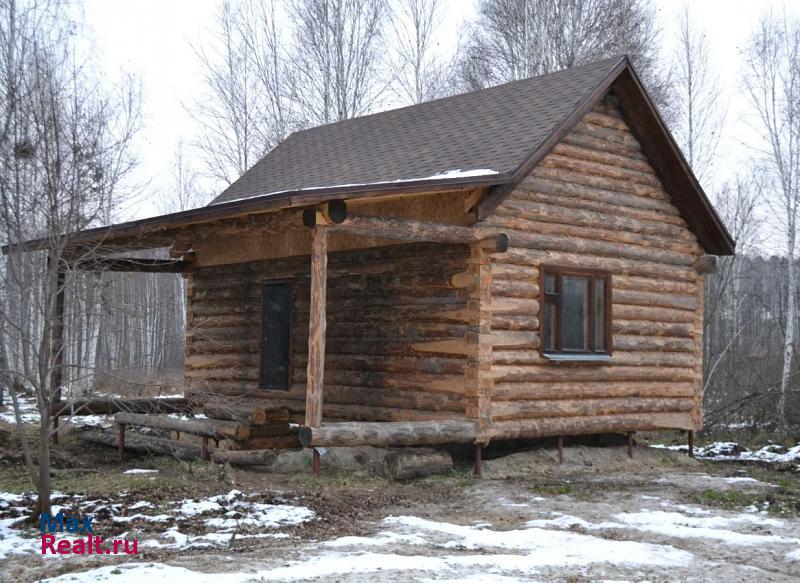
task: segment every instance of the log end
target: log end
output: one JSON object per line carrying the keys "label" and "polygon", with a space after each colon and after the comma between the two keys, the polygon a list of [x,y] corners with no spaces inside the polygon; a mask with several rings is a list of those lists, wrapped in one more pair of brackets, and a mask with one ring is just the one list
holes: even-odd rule
{"label": "log end", "polygon": [[316,210],[313,208],[308,208],[303,210],[302,218],[304,226],[311,228],[316,225]]}
{"label": "log end", "polygon": [[342,200],[329,201],[327,210],[330,221],[334,224],[341,224],[346,220],[348,212],[346,202]]}
{"label": "log end", "polygon": [[299,430],[299,437],[301,444],[305,447],[311,447],[312,437],[312,428],[308,426],[301,426]]}

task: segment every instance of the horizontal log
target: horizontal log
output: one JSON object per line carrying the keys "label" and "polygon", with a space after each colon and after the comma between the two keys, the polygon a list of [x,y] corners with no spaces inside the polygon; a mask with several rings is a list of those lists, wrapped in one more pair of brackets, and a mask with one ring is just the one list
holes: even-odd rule
{"label": "horizontal log", "polygon": [[[656,249],[694,256],[697,250],[697,244],[688,240],[677,240],[641,232],[631,232],[627,230],[614,230],[603,224],[583,225],[574,225],[554,222],[552,217],[543,219],[532,213],[519,213],[511,214],[511,209],[505,207],[493,223],[508,231],[531,231],[544,235],[568,238],[593,239],[613,243],[619,243],[630,244],[644,248]],[[493,269],[493,274],[498,270]]]}
{"label": "horizontal log", "polygon": [[536,265],[547,264],[558,265],[565,268],[594,269],[609,271],[614,275],[618,274],[633,275],[645,277],[657,277],[689,282],[696,280],[696,275],[693,270],[677,266],[648,261],[597,256],[590,252],[586,253],[571,253],[523,248],[511,248],[507,254],[508,261],[520,264],[532,264]]}
{"label": "horizontal log", "polygon": [[53,415],[64,416],[99,415],[110,415],[121,412],[142,413],[182,413],[191,412],[192,406],[186,398],[181,397],[171,398],[152,398],[132,399],[110,398],[95,398],[55,402],[52,406]]}
{"label": "horizontal log", "polygon": [[203,407],[203,413],[209,418],[233,421],[246,425],[260,426],[268,421],[284,421],[288,420],[289,411],[284,407],[272,406],[266,406],[258,407],[250,405],[245,402],[227,403],[220,401],[207,402]]}
{"label": "horizontal log", "polygon": [[408,448],[402,450],[392,451],[385,457],[384,462],[386,477],[394,481],[415,479],[437,474],[447,473],[453,469],[453,458],[448,452],[427,448]]}
{"label": "horizontal log", "polygon": [[617,180],[628,181],[657,189],[662,189],[661,182],[650,168],[644,171],[632,169],[598,160],[588,160],[584,158],[579,158],[554,152],[541,161],[539,166],[564,170],[571,172],[579,172],[586,175]]}
{"label": "horizontal log", "polygon": [[496,383],[492,393],[493,402],[523,400],[584,399],[637,398],[692,398],[695,394],[694,384],[687,382],[634,382],[612,381],[586,382],[579,383],[567,381],[559,382]]}
{"label": "horizontal log", "polygon": [[563,365],[532,366],[495,365],[492,369],[496,383],[507,382],[575,382],[622,381],[681,382],[691,382],[695,380],[693,369],[652,366],[598,366],[594,363],[587,363],[582,366],[571,363]]}
{"label": "horizontal log", "polygon": [[228,439],[243,440],[249,436],[249,427],[232,421],[221,421],[206,419],[190,419],[186,420],[154,415],[127,413],[119,413],[114,416],[115,423],[143,427],[173,431],[217,439]]}
{"label": "horizontal log", "polygon": [[640,158],[617,154],[595,148],[591,148],[584,146],[574,145],[566,142],[562,142],[554,147],[552,151],[554,153],[576,159],[591,161],[621,168],[624,168],[644,173],[648,173],[655,176],[655,172],[648,162]]}
{"label": "horizontal log", "polygon": [[[182,460],[199,460],[201,456],[201,450],[199,446],[180,442],[170,439],[144,435],[128,430],[125,435],[124,448],[129,450],[152,454],[169,456]],[[114,447],[118,447],[119,442],[117,433],[105,430],[91,430],[78,433],[79,439],[93,443]]]}
{"label": "horizontal log", "polygon": [[382,447],[428,445],[451,443],[470,443],[475,441],[477,428],[475,422],[466,420],[451,420],[432,422],[409,422],[401,423],[393,422],[371,423],[333,423],[314,428],[305,426],[300,429],[300,440],[305,447],[366,446],[365,445]]}
{"label": "horizontal log", "polygon": [[683,412],[687,412],[692,410],[694,403],[691,398],[632,398],[625,398],[536,400],[497,401],[492,403],[491,414],[493,422],[511,419],[577,417],[634,413]]}
{"label": "horizontal log", "polygon": [[129,258],[91,257],[72,264],[75,269],[93,271],[126,272],[157,273],[182,273],[192,268],[192,261],[165,259]]}
{"label": "horizontal log", "polygon": [[536,233],[519,231],[508,229],[511,235],[514,247],[577,254],[589,253],[598,256],[627,259],[633,259],[683,267],[693,266],[694,257],[690,255],[651,248],[631,244],[615,243],[593,239],[586,239],[549,235],[541,235]]}
{"label": "horizontal log", "polygon": [[239,466],[270,466],[274,464],[277,457],[274,451],[270,449],[236,450],[231,450],[213,449],[210,453],[211,460],[217,463]]}
{"label": "horizontal log", "polygon": [[551,436],[567,436],[599,433],[649,431],[668,429],[699,430],[690,412],[685,413],[644,413],[611,415],[591,417],[567,417],[551,419],[532,419],[499,421],[492,424],[489,429],[492,439],[504,439],[537,438]]}
{"label": "horizontal log", "polygon": [[479,231],[469,226],[436,223],[393,217],[365,216],[350,215],[342,223],[329,226],[332,231],[377,238],[411,241],[424,241],[459,244],[466,244],[483,240],[486,247],[495,252],[504,252],[508,247],[508,238],[501,234],[494,236],[481,235]]}

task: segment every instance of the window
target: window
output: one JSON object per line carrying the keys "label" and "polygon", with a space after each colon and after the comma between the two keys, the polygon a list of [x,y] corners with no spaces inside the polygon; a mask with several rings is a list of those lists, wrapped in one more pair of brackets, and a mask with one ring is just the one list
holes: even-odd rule
{"label": "window", "polygon": [[543,267],[541,279],[541,353],[552,360],[606,360],[611,353],[610,314],[611,296],[610,275],[604,272],[575,270],[562,268]]}
{"label": "window", "polygon": [[260,346],[261,345],[259,387],[266,389],[281,389],[286,390],[290,389],[291,373],[292,301],[292,286],[290,282],[266,282],[262,288],[262,320]]}

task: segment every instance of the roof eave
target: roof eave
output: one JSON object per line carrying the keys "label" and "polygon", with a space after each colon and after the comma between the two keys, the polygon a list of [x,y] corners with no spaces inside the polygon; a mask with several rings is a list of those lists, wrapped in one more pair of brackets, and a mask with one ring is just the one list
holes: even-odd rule
{"label": "roof eave", "polygon": [[[192,225],[234,218],[245,215],[308,206],[339,199],[345,200],[361,198],[419,194],[491,187],[509,182],[511,178],[507,172],[477,176],[442,179],[427,179],[345,186],[338,186],[273,193],[250,198],[214,204],[205,207],[79,231],[67,236],[67,246],[112,244],[122,240],[139,239],[144,243],[149,236]],[[51,238],[39,238],[16,244],[4,244],[1,251],[5,256],[13,248],[20,248],[24,251],[49,249],[55,241]]]}

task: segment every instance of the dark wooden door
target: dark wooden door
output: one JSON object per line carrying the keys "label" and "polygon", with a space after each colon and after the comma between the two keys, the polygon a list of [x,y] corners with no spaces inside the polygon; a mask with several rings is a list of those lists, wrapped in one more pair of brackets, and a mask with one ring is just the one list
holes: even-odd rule
{"label": "dark wooden door", "polygon": [[281,389],[288,390],[291,382],[291,341],[293,305],[292,298],[292,284],[284,282],[272,282],[264,285],[262,289],[262,319],[260,373],[259,387],[269,389]]}

